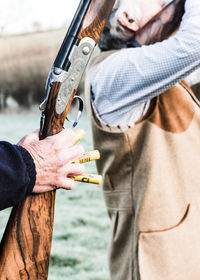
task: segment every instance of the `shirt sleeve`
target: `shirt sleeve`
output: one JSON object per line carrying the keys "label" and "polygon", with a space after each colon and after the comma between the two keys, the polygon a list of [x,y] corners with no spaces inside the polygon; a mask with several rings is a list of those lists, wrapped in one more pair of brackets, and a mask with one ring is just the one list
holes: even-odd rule
{"label": "shirt sleeve", "polygon": [[185,7],[185,11],[180,28],[176,35],[162,42],[139,48],[124,49],[113,54],[99,64],[94,73],[91,84],[94,97],[94,104],[100,117],[106,122],[112,125],[117,119],[121,119],[129,112],[142,103],[146,102],[166,90],[185,77],[200,66],[200,4],[199,0],[186,0]]}
{"label": "shirt sleeve", "polygon": [[0,144],[0,211],[8,207],[13,206],[22,201],[25,197],[31,193],[33,188],[35,184],[36,176],[35,165],[33,160],[30,154],[24,148],[19,146],[13,145],[7,142],[1,141]]}

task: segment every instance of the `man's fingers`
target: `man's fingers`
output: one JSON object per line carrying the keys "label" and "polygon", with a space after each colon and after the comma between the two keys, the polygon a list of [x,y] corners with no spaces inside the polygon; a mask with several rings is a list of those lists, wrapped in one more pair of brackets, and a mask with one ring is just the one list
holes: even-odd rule
{"label": "man's fingers", "polygon": [[74,188],[74,184],[75,184],[74,180],[69,178],[65,178],[60,186],[60,188],[67,189],[68,190],[72,190]]}
{"label": "man's fingers", "polygon": [[60,166],[65,165],[63,164],[69,163],[74,161],[80,157],[84,154],[84,150],[82,146],[81,146],[75,145],[77,146],[73,146],[69,148],[66,148],[58,154],[58,161]]}
{"label": "man's fingers", "polygon": [[77,140],[77,135],[73,131],[68,129],[64,129],[64,130],[57,134],[52,136],[50,136],[47,138],[55,143],[55,149],[58,150],[62,149],[64,147],[69,147],[73,145]]}
{"label": "man's fingers", "polygon": [[38,185],[34,186],[34,187],[32,192],[35,193],[40,193],[47,192],[51,191],[55,189],[55,187],[50,185],[43,185],[39,186]]}
{"label": "man's fingers", "polygon": [[85,167],[81,164],[73,164],[73,163],[69,165],[67,173],[67,176],[74,175],[79,175],[84,174],[85,170]]}

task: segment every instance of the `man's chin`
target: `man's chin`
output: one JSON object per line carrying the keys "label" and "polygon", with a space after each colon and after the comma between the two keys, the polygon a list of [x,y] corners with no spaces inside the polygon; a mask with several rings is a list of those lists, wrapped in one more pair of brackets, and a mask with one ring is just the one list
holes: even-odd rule
{"label": "man's chin", "polygon": [[[100,38],[99,42],[99,46],[101,50],[105,50],[116,49],[126,48],[127,44],[127,42],[133,39],[135,34],[133,31],[130,31],[122,26],[118,24],[114,24],[110,24],[106,26]],[[113,26],[112,27],[112,28],[109,27]]]}

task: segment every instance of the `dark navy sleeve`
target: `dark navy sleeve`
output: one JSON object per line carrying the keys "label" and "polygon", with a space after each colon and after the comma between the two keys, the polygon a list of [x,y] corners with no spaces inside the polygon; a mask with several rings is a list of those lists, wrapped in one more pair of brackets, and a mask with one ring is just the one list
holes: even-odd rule
{"label": "dark navy sleeve", "polygon": [[33,160],[31,156],[27,150],[20,146],[10,144],[9,142],[0,141],[0,211],[8,207],[13,206],[17,204],[22,201],[25,197],[31,193],[33,188],[35,184],[36,176],[35,165]]}

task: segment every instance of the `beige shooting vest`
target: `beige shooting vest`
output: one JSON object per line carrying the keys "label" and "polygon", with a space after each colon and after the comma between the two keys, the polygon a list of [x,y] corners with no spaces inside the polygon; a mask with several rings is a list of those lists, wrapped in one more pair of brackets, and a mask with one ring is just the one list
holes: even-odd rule
{"label": "beige shooting vest", "polygon": [[[95,148],[99,149],[101,154],[101,160],[97,162],[98,172],[104,176],[104,196],[111,222],[110,265],[111,280],[200,280],[200,274],[200,105],[188,86],[183,81],[152,100],[150,108],[146,115],[133,127],[123,132],[120,127],[109,127],[100,120],[94,108],[92,108],[93,131]],[[89,92],[89,81],[95,67],[107,54],[102,53],[97,59],[92,61],[87,77],[87,86]]]}

